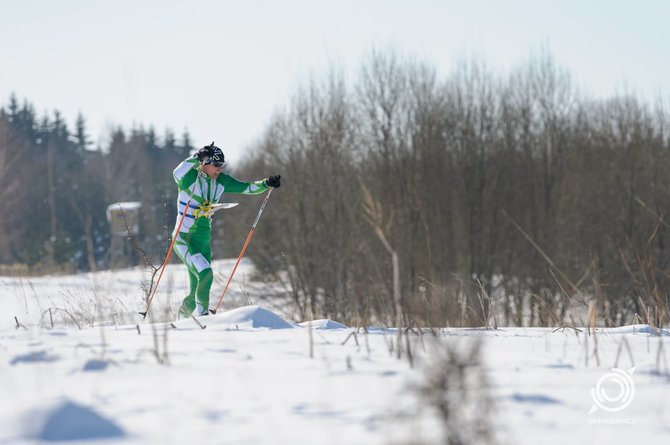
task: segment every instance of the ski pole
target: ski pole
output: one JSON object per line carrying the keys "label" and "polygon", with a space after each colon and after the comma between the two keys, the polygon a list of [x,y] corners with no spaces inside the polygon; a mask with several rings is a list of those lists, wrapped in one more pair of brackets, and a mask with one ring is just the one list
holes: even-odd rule
{"label": "ski pole", "polygon": [[[161,271],[158,278],[156,284],[150,294],[149,298],[147,302],[147,306],[144,312],[139,312],[139,314],[143,316],[143,319],[146,319],[148,313],[154,296],[156,292],[162,277],[164,271],[167,265],[173,249],[176,240],[180,232],[179,232],[187,213],[190,204],[192,200],[193,192],[192,191],[186,204],[181,218],[173,234],[173,238],[171,242],[164,261],[161,267]],[[201,169],[202,165],[198,166],[197,174],[199,178],[201,173]]]}
{"label": "ski pole", "polygon": [[254,233],[257,224],[265,207],[274,188],[270,188],[262,204],[255,220],[252,226],[246,239],[243,247],[240,253],[233,269],[230,275],[223,291],[213,312],[216,312],[221,304],[234,275],[237,268],[240,262],[244,255]]}

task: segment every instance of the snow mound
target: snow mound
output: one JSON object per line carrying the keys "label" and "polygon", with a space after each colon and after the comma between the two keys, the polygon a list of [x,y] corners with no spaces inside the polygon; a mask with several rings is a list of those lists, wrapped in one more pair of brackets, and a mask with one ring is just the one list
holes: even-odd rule
{"label": "snow mound", "polygon": [[559,400],[546,395],[540,394],[523,394],[516,392],[510,396],[511,400],[522,403],[526,403],[542,405],[553,404],[561,404],[563,403]]}
{"label": "snow mound", "polygon": [[322,329],[326,330],[339,329],[348,329],[348,326],[338,322],[328,319],[321,319],[317,320],[314,320],[310,322],[305,322],[298,324],[301,326],[307,328],[311,327],[315,329]]}
{"label": "snow mound", "polygon": [[670,332],[666,329],[658,329],[651,326],[647,324],[636,324],[634,325],[630,325],[613,328],[609,328],[605,329],[605,332],[615,334],[647,334],[653,336],[670,336]]}
{"label": "snow mound", "polygon": [[83,368],[83,371],[100,371],[104,370],[108,367],[109,363],[108,361],[95,359],[89,359],[85,364]]}
{"label": "snow mound", "polygon": [[107,439],[124,437],[125,433],[121,428],[111,421],[103,417],[91,409],[66,400],[47,411],[42,424],[36,435],[36,439],[53,442],[62,441]]}
{"label": "snow mound", "polygon": [[39,351],[15,356],[10,362],[11,365],[15,365],[18,363],[35,363],[39,362],[48,363],[58,361],[59,357],[55,355],[51,355],[46,351]]}
{"label": "snow mound", "polygon": [[271,311],[255,305],[251,306],[246,306],[222,313],[218,313],[213,316],[206,317],[203,321],[209,324],[226,324],[248,326],[254,328],[285,329],[295,327],[278,315]]}

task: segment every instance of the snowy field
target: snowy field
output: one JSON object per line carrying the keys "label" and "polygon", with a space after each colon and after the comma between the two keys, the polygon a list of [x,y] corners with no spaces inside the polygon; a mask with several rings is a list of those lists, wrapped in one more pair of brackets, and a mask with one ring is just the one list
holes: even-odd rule
{"label": "snowy field", "polygon": [[[353,330],[323,319],[310,325],[290,318],[291,311],[274,297],[282,288],[252,281],[252,264],[244,261],[222,310],[216,316],[189,319],[172,323],[142,321],[136,312],[143,309],[140,283],[149,277],[139,269],[78,275],[23,278],[0,276],[0,445],[64,442],[150,444],[421,444],[444,443],[441,416],[417,389],[426,383],[426,375],[441,365],[436,360],[448,344],[465,350],[481,338],[483,371],[490,386],[472,388],[468,394],[488,393],[491,401],[484,407],[464,398],[477,412],[486,409],[497,443],[526,444],[666,444],[670,442],[670,335],[642,325],[600,330],[594,335],[546,328],[442,329],[437,337],[428,333],[408,337],[414,361],[412,367],[406,353],[399,359],[391,348],[398,332],[377,327],[350,337]],[[170,319],[187,286],[184,267],[169,266],[152,310],[156,317]],[[232,260],[214,262],[215,272],[232,270]],[[213,290],[220,293],[224,276],[219,276]],[[460,413],[466,419],[478,412]]]}

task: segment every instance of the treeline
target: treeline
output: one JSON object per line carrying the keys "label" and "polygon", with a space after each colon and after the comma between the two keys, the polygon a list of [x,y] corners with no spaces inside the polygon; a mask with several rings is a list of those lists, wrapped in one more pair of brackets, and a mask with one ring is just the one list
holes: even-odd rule
{"label": "treeline", "polygon": [[[596,100],[578,91],[567,72],[543,55],[504,75],[494,75],[479,63],[465,62],[451,74],[440,78],[431,65],[376,51],[367,59],[353,84],[336,72],[299,89],[285,109],[276,115],[244,163],[232,173],[242,179],[255,179],[281,172],[283,187],[274,193],[248,252],[264,275],[285,281],[299,318],[332,317],[352,325],[403,320],[404,325],[569,325],[582,323],[587,310],[597,323],[614,325],[643,321],[658,325],[668,323],[669,256],[670,166],[669,113],[662,100],[650,105],[631,94]],[[163,259],[175,213],[175,187],[171,173],[176,164],[194,150],[187,132],[177,140],[169,130],[159,138],[152,129],[113,130],[106,147],[91,147],[82,115],[71,130],[57,112],[39,119],[31,105],[13,98],[0,111],[0,194],[3,211],[0,221],[0,265],[22,264],[36,272],[58,268],[85,270],[110,267],[110,238],[105,209],[112,201],[142,201],[140,245],[157,265]],[[216,223],[212,237],[214,257],[237,255],[257,210],[252,197]],[[398,256],[399,301],[395,300],[391,251]]]}
{"label": "treeline", "polygon": [[[276,116],[240,173],[252,177],[271,171],[281,171],[284,185],[274,196],[249,252],[263,270],[290,282],[293,298],[304,320],[311,314],[366,324],[380,319],[394,320],[400,310],[405,324],[476,325],[504,324],[565,325],[582,322],[587,308],[600,325],[630,323],[641,320],[660,326],[668,321],[669,224],[662,218],[670,213],[670,145],[668,137],[669,114],[661,101],[652,106],[627,94],[597,101],[579,92],[568,75],[547,56],[537,57],[505,76],[495,76],[478,63],[464,63],[447,77],[438,77],[432,66],[378,51],[370,56],[353,85],[337,72],[298,91],[287,108]],[[390,247],[399,257],[400,307],[394,303]]]}
{"label": "treeline", "polygon": [[0,219],[0,265],[20,265],[30,273],[63,270],[93,270],[112,266],[109,254],[110,232],[105,210],[110,203],[122,201],[139,201],[143,203],[140,221],[141,238],[137,240],[151,261],[159,262],[166,249],[166,240],[174,223],[175,207],[175,186],[171,173],[176,164],[194,150],[187,131],[178,139],[168,130],[158,138],[153,129],[137,128],[127,132],[118,127],[110,133],[108,146],[93,148],[82,114],[76,121],[74,128],[70,129],[59,112],[38,117],[32,104],[12,96],[7,106],[0,108],[0,201],[3,210]]}

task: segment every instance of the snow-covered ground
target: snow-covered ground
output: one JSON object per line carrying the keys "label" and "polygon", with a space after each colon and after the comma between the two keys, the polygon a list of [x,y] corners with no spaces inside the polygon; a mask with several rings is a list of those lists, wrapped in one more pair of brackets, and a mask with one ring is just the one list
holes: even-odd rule
{"label": "snow-covered ground", "polygon": [[[35,278],[0,277],[0,445],[68,441],[83,443],[173,444],[402,444],[441,443],[441,421],[416,388],[425,384],[427,369],[435,370],[438,351],[451,344],[463,349],[483,338],[483,366],[491,388],[472,389],[490,393],[490,422],[500,443],[539,444],[591,444],[667,443],[670,437],[670,336],[667,331],[656,332],[643,325],[598,330],[596,335],[543,328],[503,328],[493,331],[473,329],[442,329],[437,337],[428,333],[410,336],[414,368],[404,353],[400,360],[389,350],[398,332],[377,327],[353,337],[352,330],[327,319],[310,323],[289,319],[290,309],[271,297],[282,288],[251,281],[252,265],[245,261],[221,313],[199,319],[204,328],[191,319],[172,323],[143,321],[135,313],[143,308],[140,282],[148,276],[139,269]],[[177,265],[168,268],[153,308],[156,318],[169,317],[186,289],[186,272]],[[232,270],[231,260],[215,262],[215,271]],[[223,277],[219,277],[213,291],[221,291]]]}

